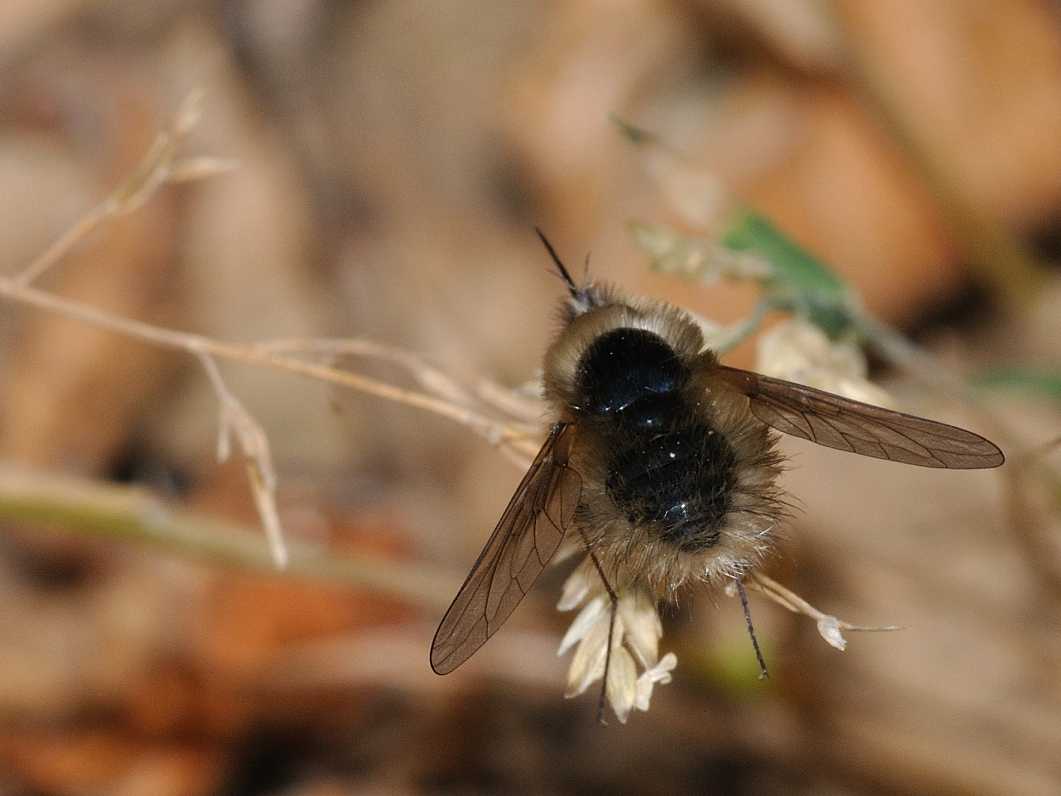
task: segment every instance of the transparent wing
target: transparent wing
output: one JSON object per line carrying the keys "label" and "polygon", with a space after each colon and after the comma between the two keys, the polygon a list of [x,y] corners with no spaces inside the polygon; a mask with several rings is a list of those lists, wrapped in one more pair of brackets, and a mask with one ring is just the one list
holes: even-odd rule
{"label": "transparent wing", "polygon": [[519,486],[463,585],[443,618],[432,643],[430,661],[433,670],[440,675],[454,670],[482,646],[502,625],[527,593],[559,547],[572,520],[581,496],[582,479],[568,464],[575,428],[572,424],[556,424]]}
{"label": "transparent wing", "polygon": [[765,424],[781,432],[802,438],[824,446],[871,457],[934,468],[963,469],[994,468],[1004,463],[1004,454],[994,443],[972,432],[953,426],[874,406],[794,383],[724,366],[718,366],[719,377],[749,397],[751,413]]}

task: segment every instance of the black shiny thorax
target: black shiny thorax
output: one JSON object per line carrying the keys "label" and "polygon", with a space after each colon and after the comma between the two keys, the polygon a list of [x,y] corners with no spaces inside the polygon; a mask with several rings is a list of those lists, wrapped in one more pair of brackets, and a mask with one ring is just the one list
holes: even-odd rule
{"label": "black shiny thorax", "polygon": [[647,330],[632,328],[617,328],[599,336],[588,348],[579,361],[576,377],[581,408],[593,415],[607,415],[625,410],[632,404],[647,397],[670,394],[682,387],[689,376],[689,371],[677,357],[674,351],[661,337]]}
{"label": "black shiny thorax", "polygon": [[634,525],[653,532],[688,553],[714,546],[729,506],[735,460],[732,448],[712,426],[699,398],[690,394],[692,372],[664,339],[649,330],[619,327],[600,336],[590,345],[580,359],[575,377],[579,413],[600,438],[606,454],[606,491],[618,510]]}

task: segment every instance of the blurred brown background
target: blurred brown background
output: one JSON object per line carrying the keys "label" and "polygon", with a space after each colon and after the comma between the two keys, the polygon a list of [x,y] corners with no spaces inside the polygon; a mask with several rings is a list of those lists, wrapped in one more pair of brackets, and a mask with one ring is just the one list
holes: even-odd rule
{"label": "blurred brown background", "polygon": [[[6,0],[0,7],[0,230],[4,275],[14,275],[128,176],[189,90],[205,91],[203,118],[184,150],[239,159],[235,173],[163,190],[138,212],[107,225],[44,277],[39,287],[127,316],[228,340],[362,336],[419,351],[462,380],[484,375],[512,387],[535,377],[560,290],[531,227],[540,224],[571,263],[591,251],[594,274],[728,323],[742,317],[756,297],[747,287],[704,288],[650,272],[625,229],[631,219],[674,223],[674,214],[608,119],[612,112],[661,133],[851,280],[873,312],[909,331],[960,373],[1013,364],[1057,368],[1061,313],[1056,263],[1061,244],[1061,11],[1046,0],[818,3],[813,0],[601,0],[513,3],[342,2],[338,0]],[[963,406],[882,371],[904,409],[1003,434],[1012,463],[999,472],[938,473],[855,459],[793,442],[786,484],[804,505],[772,574],[826,610],[858,623],[906,625],[903,633],[852,636],[845,654],[823,645],[811,622],[752,598],[774,678],[760,684],[735,601],[701,593],[667,621],[662,649],[678,651],[676,679],[624,727],[597,728],[593,699],[562,700],[566,663],[553,655],[567,619],[552,611],[563,573],[547,575],[507,628],[468,665],[444,680],[430,673],[426,655],[440,605],[192,561],[175,553],[101,541],[56,524],[0,521],[0,792],[18,794],[333,794],[366,792],[1061,793],[1061,609],[1057,490],[1012,462],[1061,430],[1056,397],[1020,391],[985,394],[996,429]],[[277,462],[280,512],[289,537],[459,578],[475,557],[520,474],[484,440],[444,419],[259,367],[222,365],[227,384],[267,430]],[[4,300],[0,317],[0,461],[18,471],[135,484],[186,508],[253,527],[257,522],[241,464],[216,465],[217,404],[195,360]],[[991,246],[996,231],[1034,260],[1034,281],[1019,266],[1031,260]],[[347,365],[400,382],[402,373],[358,360]]]}

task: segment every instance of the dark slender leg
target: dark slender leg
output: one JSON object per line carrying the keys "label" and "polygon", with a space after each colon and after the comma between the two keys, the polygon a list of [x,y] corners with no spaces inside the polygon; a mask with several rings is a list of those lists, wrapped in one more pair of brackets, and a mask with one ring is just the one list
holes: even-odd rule
{"label": "dark slender leg", "polygon": [[769,677],[767,666],[759,645],[755,632],[750,612],[749,604],[745,588],[741,579],[737,579],[736,584],[748,631],[760,669],[759,679],[765,679]]}
{"label": "dark slender leg", "polygon": [[587,551],[599,575],[609,597],[610,603],[610,620],[604,673],[598,703],[597,720],[603,726],[608,726],[605,717],[605,707],[607,687],[618,604],[617,596],[607,579],[599,560],[591,548],[588,540],[583,533],[583,540],[586,545]]}

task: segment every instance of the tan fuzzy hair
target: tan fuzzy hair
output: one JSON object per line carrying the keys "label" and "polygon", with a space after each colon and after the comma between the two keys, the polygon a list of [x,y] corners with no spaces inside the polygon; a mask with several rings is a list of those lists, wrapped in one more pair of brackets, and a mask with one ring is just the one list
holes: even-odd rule
{"label": "tan fuzzy hair", "polygon": [[[575,314],[545,355],[545,394],[560,420],[578,423],[577,371],[581,357],[598,337],[616,328],[639,328],[656,333],[671,346],[693,374],[683,395],[689,422],[704,423],[723,437],[733,452],[734,462],[730,471],[729,506],[718,532],[718,542],[702,550],[687,553],[662,537],[659,529],[632,524],[615,506],[606,489],[609,452],[591,424],[579,424],[578,435],[572,447],[571,465],[582,477],[581,505],[575,519],[582,535],[590,544],[616,591],[640,585],[660,599],[675,600],[682,587],[705,581],[718,584],[726,579],[739,578],[771,551],[786,511],[782,493],[776,484],[783,460],[775,446],[777,436],[750,414],[747,398],[715,375],[717,357],[705,347],[700,327],[682,310],[660,301],[620,298],[616,291],[599,289],[598,302]],[[713,462],[703,461],[697,464],[710,476]]]}
{"label": "tan fuzzy hair", "polygon": [[638,328],[657,334],[672,347],[680,358],[687,362],[704,351],[704,338],[699,326],[683,310],[660,300],[622,297],[616,289],[608,286],[591,285],[583,291],[588,299],[588,304],[569,299],[562,305],[560,314],[565,326],[545,354],[544,365],[545,396],[559,417],[566,419],[579,400],[576,394],[577,368],[583,355],[596,339],[611,330],[621,328]]}

